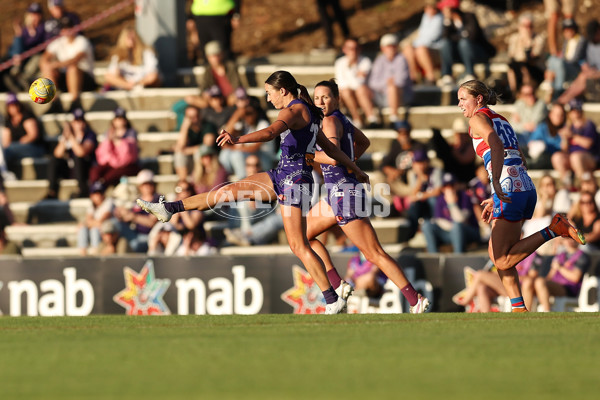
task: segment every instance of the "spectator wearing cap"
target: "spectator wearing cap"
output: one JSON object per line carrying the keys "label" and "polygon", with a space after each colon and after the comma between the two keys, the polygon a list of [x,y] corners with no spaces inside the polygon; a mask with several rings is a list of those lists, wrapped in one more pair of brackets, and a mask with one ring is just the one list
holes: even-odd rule
{"label": "spectator wearing cap", "polygon": [[64,0],[48,0],[47,6],[50,14],[50,18],[45,22],[45,29],[47,34],[49,38],[55,37],[59,35],[61,30],[61,22],[65,17],[70,20],[71,26],[75,26],[79,25],[80,21],[79,16],[75,13],[69,10],[65,7]]}
{"label": "spectator wearing cap", "polygon": [[91,184],[89,191],[89,196],[91,203],[86,212],[85,219],[79,224],[78,233],[78,246],[81,255],[95,255],[99,253],[98,247],[101,242],[101,226],[112,217],[115,206],[113,200],[109,197],[105,196],[105,186],[100,182],[95,182]]}
{"label": "spectator wearing cap", "polygon": [[474,65],[477,63],[488,63],[489,59],[496,55],[496,50],[487,39],[474,13],[460,11],[460,0],[442,0],[437,4],[443,15],[443,25],[441,45],[441,71],[442,77],[439,84],[443,86],[452,85],[454,82],[452,76],[452,66],[456,63],[462,63],[465,68],[465,73],[460,80],[462,82],[475,79]]}
{"label": "spectator wearing cap", "polygon": [[577,25],[573,19],[564,19],[562,26],[563,46],[561,52],[557,55],[550,55],[547,60],[544,76],[544,83],[542,83],[542,88],[549,93],[552,100],[556,99],[563,93],[565,86],[576,78],[581,69],[581,65],[585,60],[587,40],[579,34]]}
{"label": "spectator wearing cap", "polygon": [[144,44],[142,40],[133,26],[128,25],[121,30],[116,45],[112,51],[112,55],[110,61],[105,77],[105,87],[116,89],[131,90],[135,88],[154,87],[160,86],[161,81],[158,66],[158,59],[154,50],[150,47]]}
{"label": "spectator wearing cap", "polygon": [[49,78],[56,84],[58,89],[66,91],[71,95],[73,109],[81,106],[79,98],[81,91],[93,91],[96,87],[93,70],[94,66],[94,60],[93,47],[90,41],[84,35],[78,35],[70,18],[64,16],[60,21],[61,27],[60,36],[49,44],[45,51],[42,55],[40,61],[40,68],[42,76]]}
{"label": "spectator wearing cap", "polygon": [[591,20],[587,26],[587,42],[585,59],[581,67],[581,71],[577,77],[565,91],[557,100],[560,104],[566,104],[573,99],[584,95],[590,101],[595,102],[600,101],[600,22],[597,20]]}
{"label": "spectator wearing cap", "polygon": [[174,146],[174,169],[180,180],[186,180],[194,169],[194,165],[199,162],[200,156],[199,152],[200,146],[204,145],[216,148],[217,129],[214,124],[204,119],[201,110],[194,106],[188,105],[185,110],[184,118],[179,131],[179,135],[177,141]]}
{"label": "spectator wearing cap", "polygon": [[49,163],[48,170],[49,189],[46,198],[53,199],[58,198],[59,186],[59,179],[64,179],[73,177],[77,180],[78,186],[78,193],[74,193],[74,197],[88,197],[88,183],[90,170],[95,160],[95,152],[98,145],[96,133],[86,121],[84,111],[80,108],[76,108],[73,112],[73,120],[64,122],[62,131]]}
{"label": "spectator wearing cap", "polygon": [[398,37],[394,34],[389,33],[382,36],[380,40],[380,47],[381,53],[376,58],[373,64],[368,82],[369,87],[373,93],[375,103],[379,108],[389,107],[389,120],[391,125],[400,119],[398,114],[400,106],[409,105],[413,98],[412,84],[407,61],[398,48]]}
{"label": "spectator wearing cap", "polygon": [[[361,129],[366,118],[368,128],[375,128],[379,126],[379,120],[372,101],[372,93],[367,84],[367,80],[371,70],[372,64],[371,60],[367,57],[361,54],[361,48],[357,38],[346,38],[341,49],[344,55],[336,60],[334,66],[336,83],[338,84],[341,98],[343,103],[349,110],[354,125]],[[364,115],[364,120],[361,114],[361,110]]]}
{"label": "spectator wearing cap", "polygon": [[39,63],[41,55],[39,53],[25,58],[21,54],[46,41],[49,38],[44,29],[42,9],[40,3],[34,2],[29,5],[26,11],[23,23],[19,20],[13,24],[14,36],[13,43],[7,56],[12,57],[13,65],[10,69],[3,74],[3,80],[8,90],[15,92],[19,92],[28,90],[30,84],[39,74]]}
{"label": "spectator wearing cap", "polygon": [[5,123],[2,133],[2,147],[7,168],[11,171],[15,173],[19,172],[21,160],[28,157],[43,157],[46,153],[43,126],[40,120],[18,100],[16,95],[12,93],[8,93],[6,98]]}
{"label": "spectator wearing cap", "polygon": [[408,175],[408,184],[411,189],[408,198],[410,205],[406,215],[410,223],[410,237],[414,236],[418,229],[420,218],[426,219],[432,217],[436,202],[437,196],[441,193],[442,187],[442,181],[443,169],[432,165],[425,149],[417,149],[413,152],[412,167]]}
{"label": "spectator wearing cap", "polygon": [[208,62],[203,78],[199,85],[201,92],[201,96],[187,96],[185,100],[189,104],[195,105],[200,108],[204,108],[210,105],[211,88],[218,87],[222,96],[225,98],[227,105],[234,105],[237,99],[235,93],[236,89],[242,87],[238,71],[238,67],[235,61],[225,58],[221,45],[218,41],[212,41],[205,44],[205,52]]}
{"label": "spectator wearing cap", "polygon": [[198,149],[199,162],[194,165],[193,182],[197,193],[202,193],[207,192],[216,187],[221,185],[227,181],[228,175],[227,171],[219,162],[216,149],[212,146],[203,145]]}
{"label": "spectator wearing cap", "polygon": [[213,0],[209,1],[203,0],[193,0],[190,10],[195,22],[198,39],[200,44],[204,45],[212,41],[216,41],[220,45],[225,57],[229,59],[233,58],[233,53],[231,47],[231,37],[232,31],[238,27],[240,22],[241,0]]}
{"label": "spectator wearing cap", "polygon": [[[411,189],[408,183],[408,175],[412,167],[413,153],[416,150],[423,149],[423,145],[411,137],[411,125],[407,121],[401,120],[396,123],[394,127],[397,132],[397,136],[396,140],[392,141],[389,150],[382,160],[379,168],[384,180],[390,187],[390,199],[393,203],[396,211],[403,213],[408,208],[409,204],[408,196],[410,195]],[[376,180],[380,177],[376,175]]]}
{"label": "spectator wearing cap", "polygon": [[427,251],[430,253],[438,253],[440,245],[452,245],[454,253],[464,253],[468,245],[474,243],[480,244],[480,235],[478,222],[472,206],[470,196],[463,190],[458,188],[456,184],[456,180],[453,175],[449,173],[444,173],[442,180],[442,187],[441,192],[435,199],[435,203],[432,218],[426,218],[422,226],[422,230],[426,240]]}
{"label": "spectator wearing cap", "polygon": [[586,117],[583,111],[583,103],[579,100],[572,100],[568,105],[568,113],[567,115],[571,129],[558,131],[561,136],[561,151],[554,153],[552,157],[552,164],[554,168],[558,173],[561,180],[568,188],[574,188],[574,183],[571,178],[571,172],[573,172],[578,181],[585,172],[589,172],[593,173],[598,167],[598,163],[600,160],[600,140],[596,126],[593,122]]}
{"label": "spectator wearing cap", "polygon": [[[115,217],[118,219],[119,229],[121,233],[128,241],[133,252],[140,253],[146,253],[148,250],[148,239],[150,231],[157,222],[157,218],[151,214],[146,213],[137,203],[132,202],[124,206],[116,206],[114,213]],[[160,197],[156,190],[156,184],[154,178],[154,173],[148,169],[143,169],[136,175],[136,181],[138,193],[137,197],[150,202],[158,202]]]}
{"label": "spectator wearing cap", "polygon": [[419,78],[419,71],[422,71],[423,83],[427,85],[435,85],[435,67],[439,65],[441,42],[443,23],[443,18],[436,6],[437,0],[426,0],[424,3],[424,10],[415,40],[402,48],[402,51],[407,60],[410,70],[411,78],[415,83]]}
{"label": "spectator wearing cap", "polygon": [[[234,174],[239,179],[246,177],[245,160],[250,155],[255,155],[259,157],[261,161],[261,169],[268,170],[273,167],[275,152],[274,142],[271,141],[262,143],[259,142],[233,146],[227,145],[221,148],[219,155],[219,161],[227,170],[230,174]],[[265,112],[261,107],[259,99],[246,97],[240,100],[236,104],[236,110],[225,126],[225,130],[237,136],[242,136],[248,133],[266,128],[269,124]]]}
{"label": "spectator wearing cap", "polygon": [[107,186],[113,186],[117,184],[122,176],[131,176],[136,174],[139,170],[139,152],[137,138],[137,132],[131,126],[126,116],[125,110],[121,108],[117,108],[108,130],[100,142],[95,152],[96,158],[96,164],[90,169],[90,181],[101,181]]}
{"label": "spectator wearing cap", "polygon": [[102,256],[116,254],[122,255],[132,252],[127,239],[121,236],[118,226],[114,219],[107,219],[102,224],[100,228],[101,238],[101,242],[98,248],[98,254]]}
{"label": "spectator wearing cap", "polygon": [[217,131],[220,131],[231,117],[235,111],[235,106],[229,106],[218,85],[213,85],[204,92],[203,96],[208,99],[207,107],[203,109],[203,115],[206,120],[211,122],[217,127]]}
{"label": "spectator wearing cap", "polygon": [[436,153],[437,158],[442,161],[444,171],[449,172],[460,182],[466,184],[475,176],[476,154],[472,144],[472,140],[468,132],[468,126],[466,120],[462,117],[458,117],[453,121],[452,128],[452,140],[448,142],[442,134],[440,128],[432,128],[433,132],[433,136],[431,142],[431,147]]}

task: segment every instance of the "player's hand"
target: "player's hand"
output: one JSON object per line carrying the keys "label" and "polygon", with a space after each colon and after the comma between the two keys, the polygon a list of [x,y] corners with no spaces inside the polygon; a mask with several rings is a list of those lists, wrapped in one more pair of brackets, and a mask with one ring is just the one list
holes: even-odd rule
{"label": "player's hand", "polygon": [[494,199],[490,198],[485,200],[480,204],[483,208],[481,216],[481,219],[487,223],[491,222],[491,220],[493,216],[493,200]]}
{"label": "player's hand", "polygon": [[370,184],[370,180],[368,174],[361,170],[360,170],[356,173],[355,173],[357,180],[362,183],[369,185]]}
{"label": "player's hand", "polygon": [[238,138],[234,136],[228,132],[223,129],[222,129],[219,135],[216,140],[217,144],[222,147],[223,146],[227,144],[235,144],[238,142]]}
{"label": "player's hand", "polygon": [[494,190],[498,198],[503,202],[507,203],[511,203],[512,202],[511,198],[507,196],[507,195],[502,189],[501,185],[497,182],[493,182]]}

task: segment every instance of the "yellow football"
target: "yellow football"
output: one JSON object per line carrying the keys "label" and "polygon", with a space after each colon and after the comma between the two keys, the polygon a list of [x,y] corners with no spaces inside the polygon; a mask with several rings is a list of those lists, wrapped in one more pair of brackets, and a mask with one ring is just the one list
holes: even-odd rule
{"label": "yellow football", "polygon": [[29,94],[32,100],[36,103],[41,104],[45,104],[51,102],[55,96],[56,92],[56,87],[54,83],[50,79],[46,78],[37,78],[31,85],[29,90]]}

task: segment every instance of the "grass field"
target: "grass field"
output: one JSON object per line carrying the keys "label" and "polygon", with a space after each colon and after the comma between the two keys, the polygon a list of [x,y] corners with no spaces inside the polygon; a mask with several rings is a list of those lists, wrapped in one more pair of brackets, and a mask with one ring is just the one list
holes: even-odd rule
{"label": "grass field", "polygon": [[183,316],[149,317],[102,316],[55,318],[0,317],[0,399],[128,399],[322,399],[326,398],[359,399],[393,398],[438,399],[600,399],[600,316],[596,313],[532,313],[527,315],[497,314],[352,315],[322,316],[274,315],[240,316]]}

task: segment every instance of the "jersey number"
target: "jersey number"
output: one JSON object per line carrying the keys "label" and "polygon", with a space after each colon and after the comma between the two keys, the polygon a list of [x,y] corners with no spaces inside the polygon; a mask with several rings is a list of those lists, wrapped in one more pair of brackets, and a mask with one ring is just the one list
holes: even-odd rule
{"label": "jersey number", "polygon": [[501,120],[495,119],[494,121],[495,129],[498,135],[502,141],[505,148],[509,148],[518,149],[518,143],[517,138],[512,127],[508,122]]}

